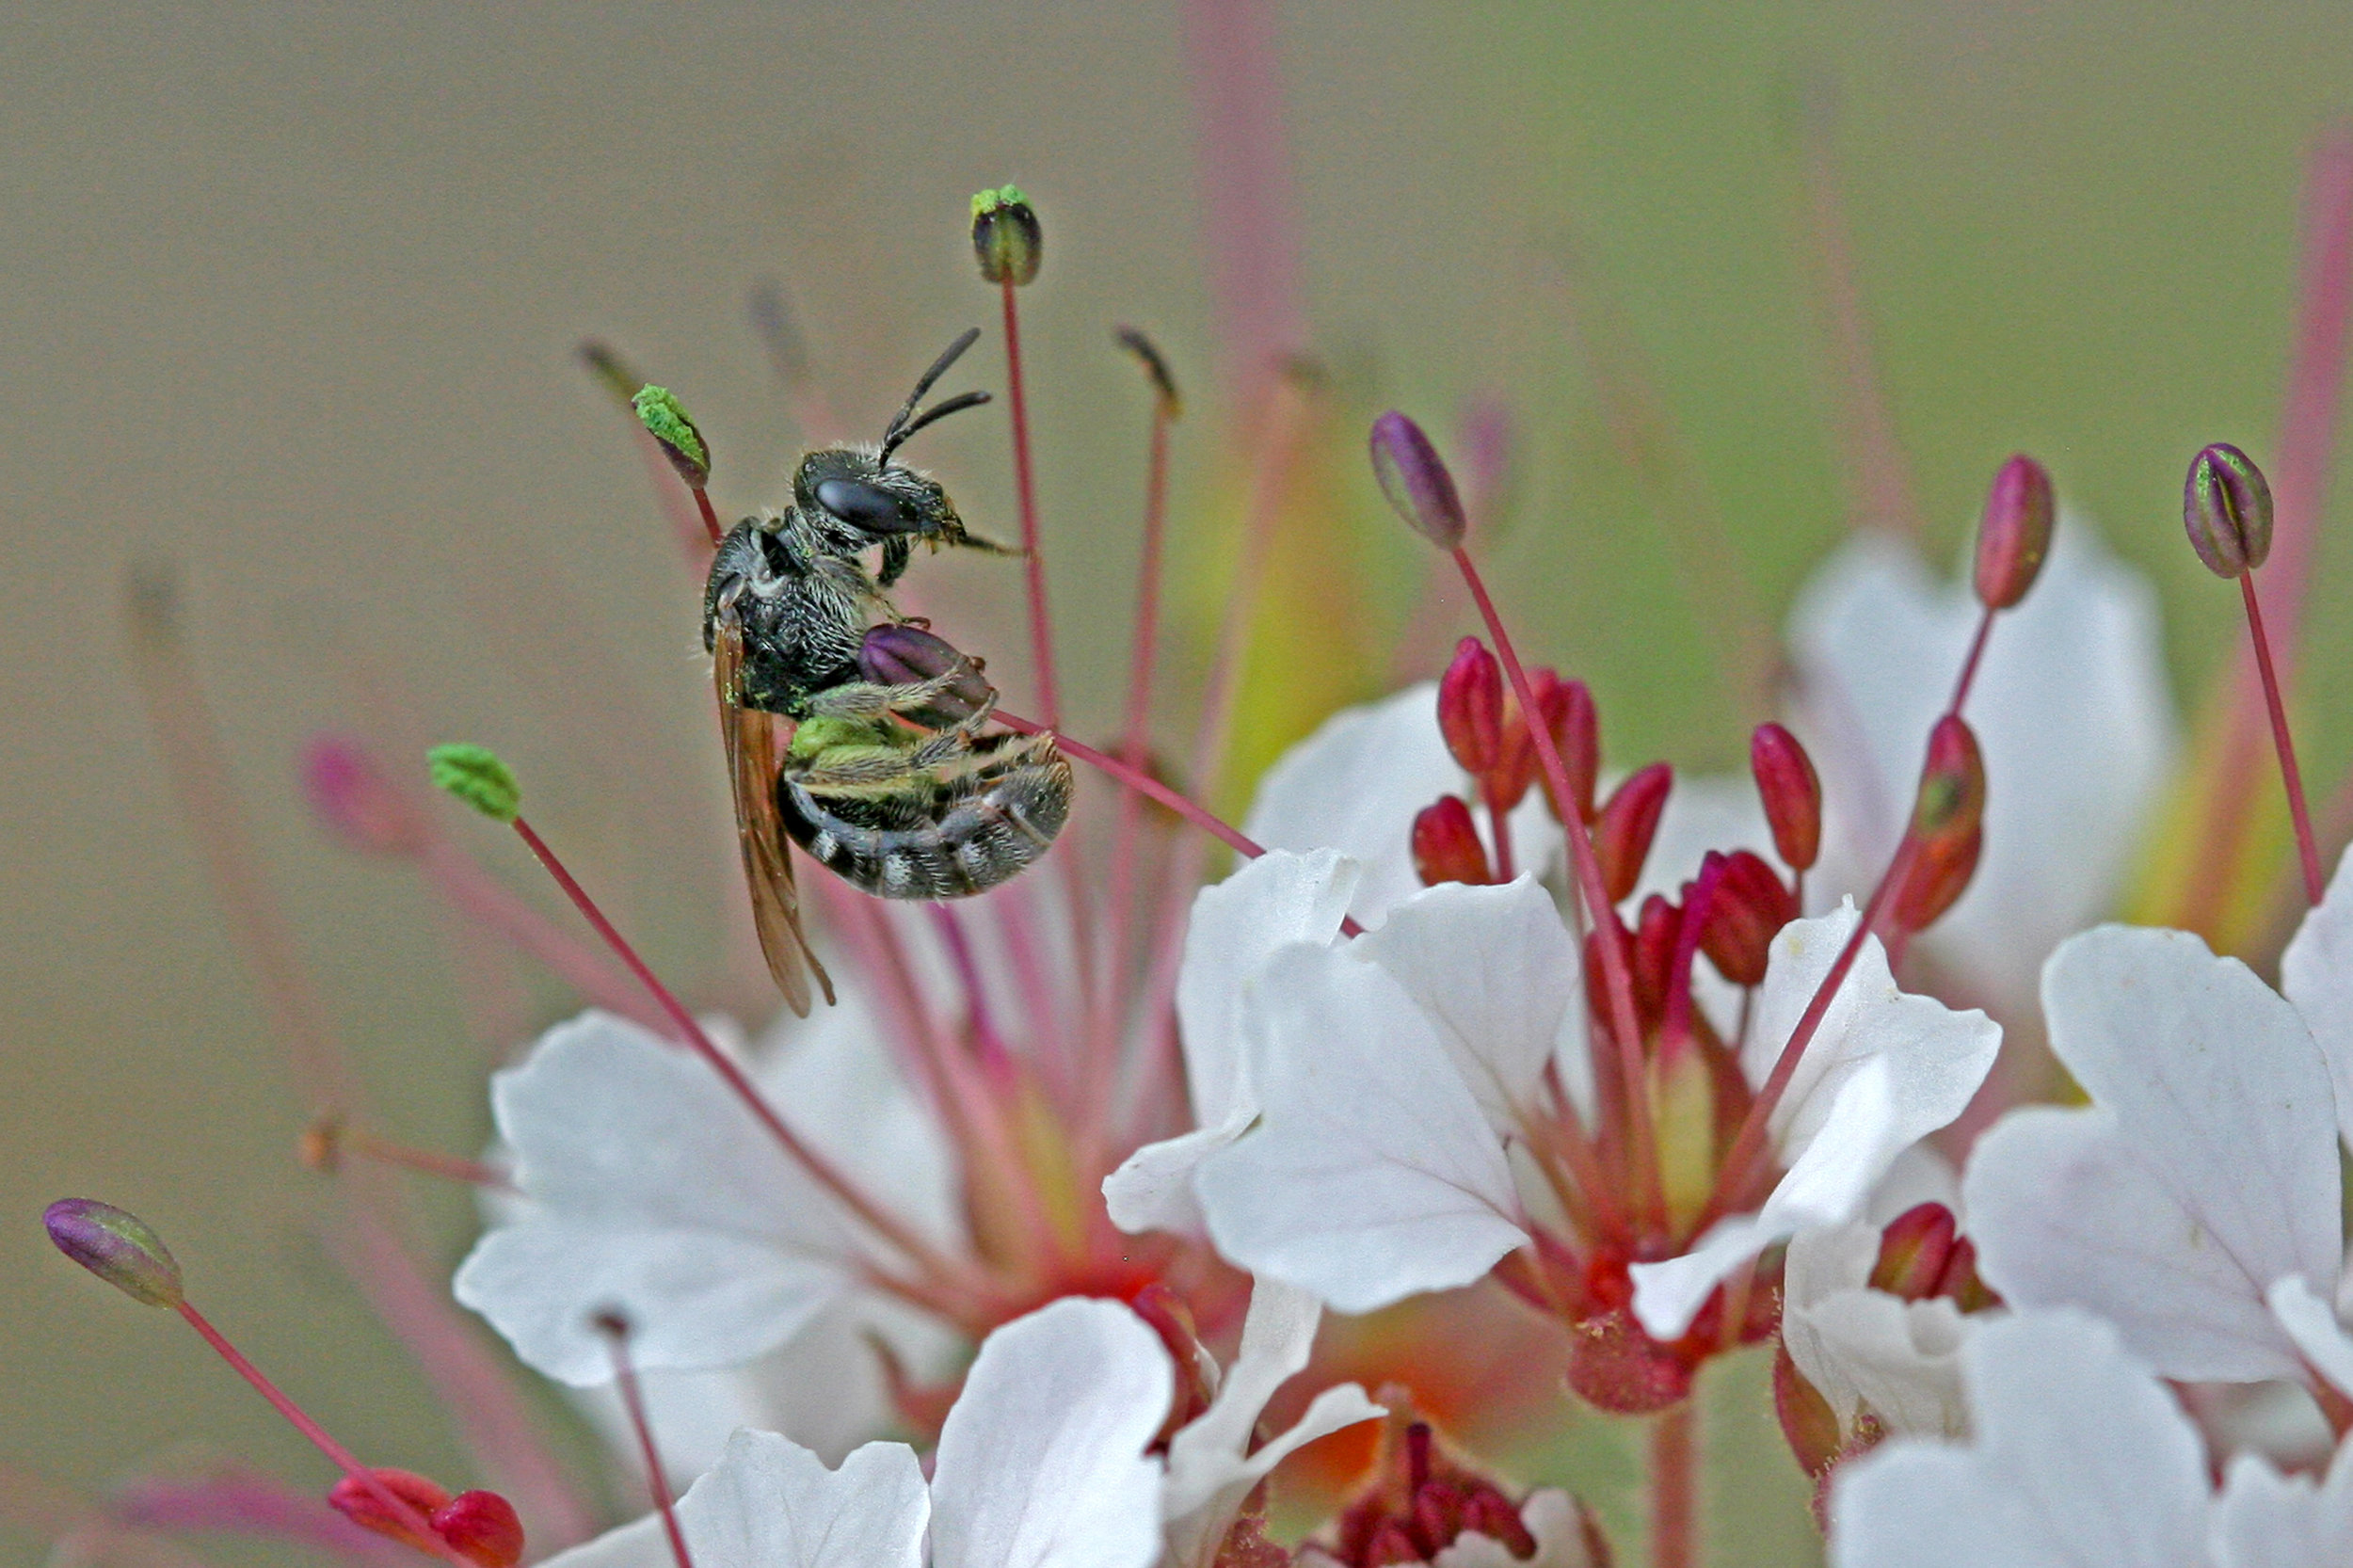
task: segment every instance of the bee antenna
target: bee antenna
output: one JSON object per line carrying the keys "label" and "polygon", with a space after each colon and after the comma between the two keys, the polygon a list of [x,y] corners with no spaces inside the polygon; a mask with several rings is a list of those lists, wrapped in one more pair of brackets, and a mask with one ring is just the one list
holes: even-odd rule
{"label": "bee antenna", "polygon": [[887,462],[892,451],[920,430],[951,414],[991,402],[992,394],[986,391],[975,390],[942,401],[895,430],[886,440],[881,453],[882,461]]}
{"label": "bee antenna", "polygon": [[880,459],[886,463],[896,447],[922,425],[959,408],[975,406],[968,394],[963,399],[953,399],[919,419],[916,415],[917,406],[937,381],[981,335],[978,328],[970,328],[961,334],[944,350],[919,379],[905,403],[887,426],[881,443]]}

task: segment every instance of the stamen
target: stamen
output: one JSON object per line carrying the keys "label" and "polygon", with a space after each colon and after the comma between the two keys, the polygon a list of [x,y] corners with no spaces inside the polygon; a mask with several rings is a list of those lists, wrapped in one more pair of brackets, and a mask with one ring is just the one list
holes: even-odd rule
{"label": "stamen", "polygon": [[2244,606],[2297,841],[2307,901],[2316,907],[2325,897],[2326,880],[2314,835],[2309,807],[2267,637],[2265,629],[2252,570],[2240,576]]}
{"label": "stamen", "polygon": [[935,902],[926,907],[967,992],[975,1044],[984,1060],[1000,1066],[1010,1063],[1010,1053],[993,1020],[983,974],[973,953],[970,942],[955,910]]}
{"label": "stamen", "polygon": [[425,1175],[510,1193],[519,1191],[505,1172],[485,1163],[440,1152],[387,1142],[350,1125],[343,1114],[331,1112],[314,1121],[298,1141],[297,1152],[305,1166],[323,1175],[335,1175],[346,1154]]}
{"label": "stamen", "polygon": [[1061,715],[1051,622],[1037,513],[1015,276],[1009,272],[1000,282],[1009,400],[1009,417],[1030,625],[1033,675],[1041,711],[1049,725],[1059,726]]}
{"label": "stamen", "polygon": [[637,1441],[654,1507],[660,1513],[676,1568],[693,1568],[693,1562],[675,1509],[638,1379],[627,1351],[631,1326],[627,1318],[616,1309],[598,1314],[595,1324],[608,1338],[617,1388]]}

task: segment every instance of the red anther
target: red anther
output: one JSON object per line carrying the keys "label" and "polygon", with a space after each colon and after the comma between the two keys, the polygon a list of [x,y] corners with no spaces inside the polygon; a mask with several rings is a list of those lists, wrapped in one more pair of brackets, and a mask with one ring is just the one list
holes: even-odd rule
{"label": "red anther", "polygon": [[1455,760],[1474,777],[1484,778],[1497,769],[1502,759],[1503,680],[1497,660],[1476,637],[1463,637],[1439,685],[1437,719],[1447,744]]}
{"label": "red anther", "polygon": [[1983,1282],[1976,1268],[1976,1249],[1972,1240],[1962,1237],[1954,1247],[1945,1268],[1937,1284],[1935,1294],[1952,1300],[1963,1314],[1993,1309],[2002,1305],[2002,1298]]}
{"label": "red anther", "polygon": [[1982,515],[1975,563],[1975,587],[1981,603],[1989,610],[2005,610],[2017,604],[2031,588],[2046,557],[2056,520],[2055,495],[2049,472],[2036,460],[2023,454],[2011,456],[1994,477]]}
{"label": "red anther", "polygon": [[431,838],[431,828],[416,806],[394,786],[363,744],[344,737],[328,735],[314,738],[305,748],[301,764],[304,789],[312,808],[328,827],[348,845],[362,852],[396,856],[422,854]]}
{"label": "red anther", "polygon": [[1946,836],[1921,841],[1890,907],[1890,919],[1896,927],[1910,933],[1924,930],[1949,910],[1966,889],[1977,869],[1983,844],[1982,825],[1972,828],[1965,837],[1956,839]]}
{"label": "red anther", "polygon": [[1779,724],[1768,722],[1756,728],[1752,740],[1752,771],[1779,856],[1791,870],[1801,872],[1812,868],[1818,855],[1821,825],[1821,793],[1818,776],[1807,752],[1792,733]]}
{"label": "red anther", "polygon": [[1720,856],[1711,852],[1710,859],[1720,860],[1719,877],[1704,916],[1699,939],[1700,946],[1720,973],[1736,984],[1752,987],[1764,982],[1773,936],[1800,913],[1794,896],[1773,869],[1753,853],[1743,850]]}
{"label": "red anther", "polygon": [[1434,1445],[1434,1432],[1427,1421],[1416,1420],[1407,1425],[1404,1443],[1407,1467],[1407,1482],[1410,1489],[1417,1490],[1428,1482],[1433,1473],[1433,1460]]}
{"label": "red anther", "polygon": [[[433,1544],[420,1538],[414,1528],[390,1509],[382,1497],[356,1476],[347,1475],[334,1483],[328,1495],[328,1503],[355,1524],[424,1551],[434,1551]],[[428,1478],[410,1471],[390,1467],[371,1467],[370,1474],[389,1492],[409,1505],[430,1524],[435,1513],[452,1501],[451,1494]]]}
{"label": "red anther", "polygon": [[1494,810],[1508,812],[1517,806],[1534,781],[1538,766],[1535,749],[1526,720],[1513,696],[1506,691],[1499,737],[1499,758],[1494,769],[1482,779],[1484,797]]}
{"label": "red anther", "polygon": [[1480,1533],[1502,1544],[1513,1557],[1524,1560],[1533,1556],[1538,1544],[1521,1517],[1521,1513],[1499,1491],[1484,1486],[1471,1495],[1464,1506],[1462,1531]]}
{"label": "red anther", "polygon": [[1955,1251],[1958,1226],[1952,1212],[1941,1203],[1927,1202],[1907,1210],[1885,1227],[1880,1250],[1867,1282],[1871,1288],[1914,1302],[1935,1295]]}
{"label": "red anther", "polygon": [[[1646,896],[1640,909],[1631,948],[1631,977],[1637,1003],[1646,1024],[1654,1023],[1664,1015],[1676,949],[1680,938],[1683,910],[1659,894]],[[1594,973],[1598,956],[1590,952],[1594,936],[1588,936],[1587,973]]]}
{"label": "red anther", "polygon": [[487,1490],[473,1490],[462,1494],[430,1515],[429,1521],[444,1542],[480,1568],[512,1568],[522,1557],[526,1543],[523,1528],[515,1508],[502,1495]]}
{"label": "red anther", "polygon": [[1837,1416],[1826,1400],[1797,1368],[1785,1345],[1776,1347],[1772,1377],[1775,1411],[1785,1438],[1800,1466],[1810,1476],[1820,1478],[1841,1455],[1844,1441]]}
{"label": "red anther", "polygon": [[1462,1489],[1448,1480],[1433,1480],[1417,1488],[1412,1499],[1413,1521],[1417,1531],[1434,1551],[1441,1551],[1451,1544],[1464,1528],[1465,1497]]}
{"label": "red anther", "polygon": [[1913,837],[1923,840],[1941,839],[1958,840],[1973,833],[1980,824],[1987,792],[1987,783],[1981,753],[1972,729],[1958,713],[1947,712],[1933,728],[1919,786],[1912,826]]}
{"label": "red anther", "polygon": [[1412,827],[1411,847],[1417,872],[1425,887],[1449,882],[1485,885],[1494,882],[1486,853],[1465,801],[1449,794],[1417,813]]}
{"label": "red anther", "polygon": [[1215,1393],[1215,1364],[1198,1338],[1196,1323],[1189,1304],[1167,1285],[1155,1281],[1130,1298],[1128,1304],[1159,1335],[1176,1369],[1178,1389],[1162,1434],[1169,1435],[1205,1412]]}
{"label": "red anther", "polygon": [[1602,807],[1593,826],[1594,850],[1607,894],[1612,904],[1627,898],[1638,883],[1673,784],[1673,766],[1662,762],[1651,764],[1625,779]]}
{"label": "red anther", "polygon": [[1392,1568],[1396,1565],[1419,1564],[1426,1561],[1425,1552],[1400,1523],[1389,1521],[1382,1524],[1368,1540],[1357,1561],[1364,1568]]}
{"label": "red anther", "polygon": [[1597,713],[1589,688],[1579,680],[1563,680],[1548,668],[1529,672],[1530,692],[1555,742],[1581,814],[1589,822],[1593,820],[1599,764]]}

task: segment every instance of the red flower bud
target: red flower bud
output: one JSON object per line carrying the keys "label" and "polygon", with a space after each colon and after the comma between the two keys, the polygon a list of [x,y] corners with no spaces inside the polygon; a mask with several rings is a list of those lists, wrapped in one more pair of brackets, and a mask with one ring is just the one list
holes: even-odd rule
{"label": "red flower bud", "polygon": [[2185,524],[2188,538],[2202,563],[2219,577],[2235,578],[2263,565],[2271,544],[2274,506],[2267,481],[2258,467],[2238,447],[2217,442],[2200,451],[2190,467],[2185,489]]}
{"label": "red flower bud", "polygon": [[1449,471],[1420,426],[1402,412],[1392,410],[1382,414],[1372,424],[1369,444],[1371,462],[1383,493],[1401,518],[1433,545],[1449,552],[1460,547],[1466,531],[1466,519]]}
{"label": "red flower bud", "polygon": [[[328,1503],[355,1524],[424,1551],[434,1551],[434,1543],[423,1539],[373,1488],[355,1477],[347,1475],[334,1483],[328,1496]],[[408,1505],[429,1524],[433,1513],[452,1500],[447,1490],[424,1475],[401,1469],[378,1466],[370,1468],[373,1479],[382,1489]]]}
{"label": "red flower bud", "polygon": [[495,1492],[472,1490],[454,1497],[430,1478],[392,1467],[372,1467],[370,1473],[376,1485],[409,1506],[427,1523],[437,1540],[424,1540],[372,1486],[350,1475],[337,1481],[328,1495],[328,1503],[355,1524],[428,1553],[446,1545],[480,1568],[514,1568],[526,1546],[523,1529],[512,1505]]}
{"label": "red flower bud", "polygon": [[514,1507],[501,1495],[485,1489],[464,1492],[430,1516],[430,1522],[444,1541],[479,1568],[512,1568],[522,1557],[526,1542],[523,1528]]}
{"label": "red flower bud", "polygon": [[1466,804],[1459,797],[1449,795],[1417,813],[1412,826],[1411,846],[1417,873],[1426,887],[1452,881],[1482,886],[1493,882],[1485,850]]}
{"label": "red flower bud", "polygon": [[1976,1270],[1976,1248],[1970,1240],[1963,1238],[1957,1242],[1936,1288],[1936,1294],[1952,1300],[1962,1313],[1969,1313],[1992,1309],[2002,1304],[2001,1297],[1983,1282]]}
{"label": "red flower bud", "polygon": [[1997,472],[1982,515],[1975,566],[1975,588],[1982,605],[1994,611],[2017,605],[2031,588],[2045,559],[2056,520],[2054,490],[2048,472],[2032,457],[2016,454]]}
{"label": "red flower bud", "polygon": [[1779,856],[1794,872],[1810,870],[1818,856],[1821,826],[1821,792],[1818,776],[1807,752],[1794,735],[1779,724],[1769,722],[1757,727],[1752,738],[1752,771]]}
{"label": "red flower bud", "polygon": [[1960,899],[1973,878],[1982,850],[1983,837],[1981,824],[1959,839],[1946,837],[1919,841],[1913,862],[1894,901],[1891,913],[1896,926],[1915,933],[1933,923]]}
{"label": "red flower bud", "polygon": [[[1642,900],[1631,946],[1630,975],[1637,1006],[1644,1021],[1656,1021],[1664,1015],[1675,951],[1679,943],[1683,910],[1657,893]],[[1588,936],[1587,975],[1602,974],[1595,933]]]}
{"label": "red flower bud", "polygon": [[1438,722],[1446,743],[1456,761],[1473,776],[1483,778],[1497,769],[1502,759],[1503,678],[1497,659],[1476,637],[1463,637],[1440,683],[1438,697]]}
{"label": "red flower bud", "polygon": [[1744,850],[1709,857],[1719,862],[1718,877],[1705,914],[1698,942],[1719,972],[1737,985],[1753,986],[1762,983],[1768,969],[1771,938],[1800,913],[1793,895],[1771,867],[1756,855]]}
{"label": "red flower bud", "polygon": [[1915,804],[1912,831],[1918,840],[1960,840],[1975,832],[1981,822],[1988,789],[1981,753],[1971,728],[1956,713],[1946,713],[1932,729]]}
{"label": "red flower bud", "polygon": [[1541,668],[1529,673],[1530,690],[1561,759],[1579,812],[1589,824],[1593,818],[1599,766],[1597,714],[1589,688],[1580,680],[1562,680],[1552,670]]}
{"label": "red flower bud", "polygon": [[1927,1202],[1904,1212],[1884,1228],[1878,1256],[1868,1279],[1870,1287],[1914,1302],[1934,1295],[1953,1255],[1959,1227],[1952,1212],[1940,1203]]}
{"label": "red flower bud", "polygon": [[1602,808],[1593,825],[1594,849],[1608,898],[1613,904],[1628,896],[1637,885],[1673,784],[1672,765],[1661,762],[1643,768],[1624,780]]}

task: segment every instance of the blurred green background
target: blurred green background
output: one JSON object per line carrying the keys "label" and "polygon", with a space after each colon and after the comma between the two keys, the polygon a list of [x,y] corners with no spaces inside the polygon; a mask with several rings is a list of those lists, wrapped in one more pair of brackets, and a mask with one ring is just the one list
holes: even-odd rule
{"label": "blurred green background", "polygon": [[[325,1467],[175,1326],[105,1292],[48,1251],[35,1218],[54,1195],[98,1194],[142,1212],[174,1241],[200,1300],[335,1431],[380,1460],[460,1474],[448,1427],[329,1266],[315,1235],[326,1195],[289,1154],[303,1113],[166,785],[127,660],[120,583],[135,562],[179,568],[193,676],[210,692],[271,882],[389,1132],[440,1149],[479,1146],[486,1050],[562,1009],[552,984],[453,963],[451,930],[409,870],[354,858],[312,824],[293,760],[315,730],[493,743],[522,771],[536,817],[670,973],[711,1000],[751,996],[728,958],[727,863],[693,596],[626,428],[574,357],[594,334],[682,393],[715,446],[723,511],[770,502],[800,440],[744,303],[761,279],[782,280],[826,399],[864,434],[940,342],[993,313],[963,247],[966,197],[1010,177],[1038,202],[1050,236],[1044,279],[1026,296],[1048,552],[1080,728],[1110,722],[1125,654],[1144,402],[1108,328],[1150,328],[1194,394],[1178,456],[1178,561],[1199,582],[1221,554],[1205,526],[1228,481],[1210,230],[1194,156],[1198,18],[1182,6],[869,5],[23,7],[8,28],[0,313],[21,418],[0,448],[0,733],[5,733],[0,1069],[0,1466],[88,1488],[194,1445],[323,1484]],[[1273,8],[1305,343],[1326,373],[1342,550],[1366,573],[1380,648],[1423,568],[1362,479],[1358,431],[1392,403],[1447,428],[1466,399],[1499,397],[1519,429],[1520,487],[1495,575],[1531,648],[1594,681],[1614,758],[1724,765],[1745,735],[1719,671],[1738,617],[1701,562],[1771,618],[1852,515],[1851,416],[1828,346],[1801,128],[1827,126],[1881,385],[1934,551],[1957,549],[1995,464],[2021,447],[2161,586],[2182,690],[2197,692],[2236,635],[2233,597],[2198,569],[2177,533],[2182,465],[2209,439],[2270,454],[2292,323],[2301,160],[2316,130],[2353,108],[2353,21],[2339,4],[1512,5],[1287,4]],[[2325,793],[2353,756],[2347,552],[2324,536],[2308,652],[2307,768]],[[1019,692],[1017,575],[999,563],[940,563],[927,585]],[[992,415],[923,438],[976,527],[1013,533],[1002,427]],[[1803,1560],[1808,1531],[1783,1475],[1769,1527],[1715,1531],[1712,1561]],[[1641,384],[1664,422],[1648,468],[1611,438],[1607,386]],[[505,839],[453,826],[520,890],[541,898]],[[463,1199],[427,1194],[445,1261],[471,1232]],[[1202,662],[1197,617],[1171,644],[1180,673]]]}

